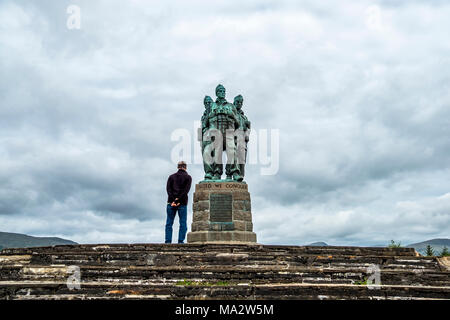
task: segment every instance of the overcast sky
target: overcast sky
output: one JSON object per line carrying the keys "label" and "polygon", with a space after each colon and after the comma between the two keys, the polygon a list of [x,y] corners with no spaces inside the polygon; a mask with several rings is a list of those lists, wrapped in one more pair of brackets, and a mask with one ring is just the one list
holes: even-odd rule
{"label": "overcast sky", "polygon": [[[229,102],[237,93],[244,96],[244,111],[252,122],[253,131],[279,129],[279,170],[274,175],[261,175],[262,163],[248,165],[246,179],[251,193],[254,229],[261,244],[305,244],[320,240],[335,245],[385,245],[392,239],[406,244],[450,235],[450,3],[446,1],[364,1],[263,1],[124,1],[60,0],[18,1],[0,0],[0,231],[24,233],[37,236],[59,236],[81,243],[132,242],[163,242],[167,176],[176,170],[170,155],[177,142],[171,140],[172,132],[181,128],[194,134],[194,121],[201,119],[204,95],[214,96],[215,85],[222,83],[226,88]],[[67,7],[77,5],[81,10],[80,29],[69,29]],[[188,168],[194,184],[203,179],[202,165],[192,163]],[[189,230],[192,219],[192,190],[188,216]]]}

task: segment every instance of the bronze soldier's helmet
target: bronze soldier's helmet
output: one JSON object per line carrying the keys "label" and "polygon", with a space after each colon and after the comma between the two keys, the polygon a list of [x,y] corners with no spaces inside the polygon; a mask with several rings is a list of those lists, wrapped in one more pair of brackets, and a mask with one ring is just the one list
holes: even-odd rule
{"label": "bronze soldier's helmet", "polygon": [[211,102],[212,104],[213,101],[211,97],[209,96],[205,96],[204,101],[205,108],[207,106],[208,102]]}
{"label": "bronze soldier's helmet", "polygon": [[219,84],[219,86],[218,84],[215,90],[217,96],[217,94],[219,89],[221,89],[225,90],[225,87],[223,85]]}

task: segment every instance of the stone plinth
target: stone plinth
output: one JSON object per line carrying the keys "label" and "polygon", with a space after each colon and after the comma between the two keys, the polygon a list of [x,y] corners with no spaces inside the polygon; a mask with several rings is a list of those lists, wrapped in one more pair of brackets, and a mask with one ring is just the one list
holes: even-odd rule
{"label": "stone plinth", "polygon": [[187,234],[187,243],[224,242],[237,242],[256,243],[256,235],[253,231],[251,208],[251,202],[247,184],[238,182],[219,181],[221,182],[203,182],[196,185],[194,194],[193,205],[193,214],[192,231]]}

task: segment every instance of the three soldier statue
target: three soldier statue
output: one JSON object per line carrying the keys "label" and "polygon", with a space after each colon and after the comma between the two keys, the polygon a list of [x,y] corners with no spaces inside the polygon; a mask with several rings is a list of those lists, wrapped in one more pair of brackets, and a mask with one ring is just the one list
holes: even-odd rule
{"label": "three soldier statue", "polygon": [[242,110],[243,98],[241,95],[235,96],[233,104],[229,103],[225,98],[226,89],[220,83],[216,88],[216,94],[217,98],[215,103],[209,95],[204,98],[205,110],[201,119],[202,128],[200,136],[205,174],[205,180],[220,180],[223,173],[223,166],[222,155],[226,150],[227,160],[225,168],[226,179],[240,182],[243,181],[245,170],[245,165],[247,154],[247,145],[249,140],[250,128],[250,123]]}

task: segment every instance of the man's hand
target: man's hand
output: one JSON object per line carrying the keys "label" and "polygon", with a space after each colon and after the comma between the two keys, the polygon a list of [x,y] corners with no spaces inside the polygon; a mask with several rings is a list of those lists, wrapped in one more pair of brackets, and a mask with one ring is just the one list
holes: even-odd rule
{"label": "man's hand", "polygon": [[174,199],[176,200],[172,202],[171,205],[172,207],[177,206],[181,205],[180,204],[180,203],[175,201],[180,200],[177,198]]}

